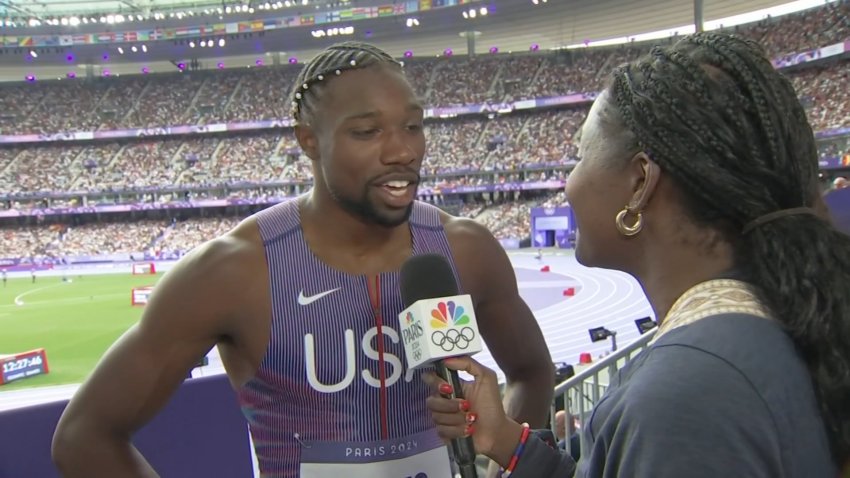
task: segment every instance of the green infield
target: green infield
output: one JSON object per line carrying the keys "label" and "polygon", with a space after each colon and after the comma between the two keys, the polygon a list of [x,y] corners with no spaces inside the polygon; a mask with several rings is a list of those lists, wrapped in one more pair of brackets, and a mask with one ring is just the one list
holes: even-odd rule
{"label": "green infield", "polygon": [[30,278],[9,279],[5,287],[0,288],[0,355],[10,355],[40,348],[45,349],[50,373],[0,385],[0,392],[9,390],[40,386],[79,383],[87,376],[111,344],[132,325],[140,319],[143,308],[131,306],[131,292],[134,287],[154,285],[161,275],[130,275],[119,274],[71,276],[66,283],[61,277],[38,277],[34,284]]}

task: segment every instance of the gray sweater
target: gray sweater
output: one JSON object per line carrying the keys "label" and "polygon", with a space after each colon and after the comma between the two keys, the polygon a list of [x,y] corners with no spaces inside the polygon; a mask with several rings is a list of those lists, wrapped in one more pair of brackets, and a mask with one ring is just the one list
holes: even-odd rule
{"label": "gray sweater", "polygon": [[537,438],[530,440],[512,478],[586,477],[598,478],[687,478],[732,477],[783,478],[837,478],[838,469],[831,459],[826,433],[819,413],[809,373],[792,342],[776,322],[752,316],[735,314],[710,317],[669,332],[631,361],[612,378],[610,388],[594,409],[582,432],[589,445],[577,467],[569,455],[553,449]]}

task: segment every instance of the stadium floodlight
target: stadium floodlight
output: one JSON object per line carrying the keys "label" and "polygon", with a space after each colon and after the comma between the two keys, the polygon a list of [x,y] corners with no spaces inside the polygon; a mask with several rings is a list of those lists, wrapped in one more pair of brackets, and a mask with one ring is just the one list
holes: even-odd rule
{"label": "stadium floodlight", "polygon": [[597,342],[602,341],[608,338],[611,338],[612,346],[612,352],[617,350],[616,335],[616,331],[611,331],[604,327],[597,327],[588,330],[590,337],[592,342]]}

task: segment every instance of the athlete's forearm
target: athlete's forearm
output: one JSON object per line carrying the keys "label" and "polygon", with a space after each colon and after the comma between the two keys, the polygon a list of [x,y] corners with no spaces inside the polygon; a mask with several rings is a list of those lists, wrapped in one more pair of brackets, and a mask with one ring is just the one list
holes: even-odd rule
{"label": "athlete's forearm", "polygon": [[554,384],[554,373],[552,369],[547,367],[543,367],[517,375],[522,377],[508,378],[503,401],[504,407],[507,415],[520,423],[526,422],[533,428],[543,428],[547,426],[546,419],[548,415],[553,398]]}
{"label": "athlete's forearm", "polygon": [[89,433],[66,433],[55,436],[52,451],[53,461],[64,478],[80,478],[96,476],[118,476],[130,478],[159,478],[159,476],[138,450],[127,440],[116,439]]}

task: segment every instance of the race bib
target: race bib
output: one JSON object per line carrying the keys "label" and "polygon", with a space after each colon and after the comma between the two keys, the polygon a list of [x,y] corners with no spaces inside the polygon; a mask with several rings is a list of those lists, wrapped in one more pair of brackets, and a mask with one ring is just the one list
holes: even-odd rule
{"label": "race bib", "polygon": [[300,478],[451,478],[452,474],[447,447],[431,429],[430,431],[395,439],[370,442],[304,442],[301,452]]}

